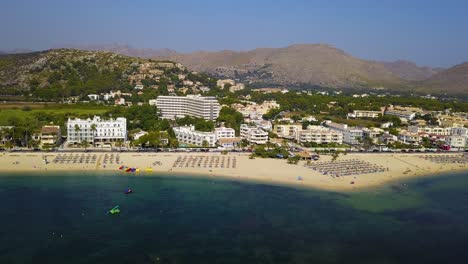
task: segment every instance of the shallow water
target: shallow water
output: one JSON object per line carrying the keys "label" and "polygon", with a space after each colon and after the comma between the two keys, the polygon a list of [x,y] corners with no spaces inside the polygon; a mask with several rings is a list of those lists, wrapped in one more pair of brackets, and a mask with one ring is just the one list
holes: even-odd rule
{"label": "shallow water", "polygon": [[[467,173],[462,173],[404,183],[396,183],[360,192],[344,194],[231,181],[182,177],[156,177],[125,175],[74,175],[54,176],[32,175],[0,176],[0,263],[383,263],[468,263],[468,188]],[[117,216],[108,215],[107,210],[120,204],[121,214]],[[123,194],[128,186],[136,192],[129,195]]]}

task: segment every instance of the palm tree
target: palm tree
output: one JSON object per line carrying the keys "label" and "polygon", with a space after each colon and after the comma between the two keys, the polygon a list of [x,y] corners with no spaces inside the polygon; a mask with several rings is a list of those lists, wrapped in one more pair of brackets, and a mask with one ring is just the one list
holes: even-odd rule
{"label": "palm tree", "polygon": [[81,143],[81,133],[79,133],[81,130],[78,124],[75,124],[74,129],[76,134],[80,136],[78,136],[79,140],[79,143]]}
{"label": "palm tree", "polygon": [[119,140],[115,142],[115,146],[119,148],[119,151],[123,150],[121,149],[124,144],[123,141]]}
{"label": "palm tree", "polygon": [[203,140],[202,145],[203,148],[208,148],[209,146],[209,142],[207,140]]}
{"label": "palm tree", "polygon": [[80,146],[84,148],[86,152],[87,147],[89,147],[89,145],[90,145],[88,141],[85,140],[85,141],[80,142]]}
{"label": "palm tree", "polygon": [[91,124],[92,137],[93,141],[93,146],[95,146],[95,142],[94,139],[96,130],[97,132],[97,128],[96,124]]}

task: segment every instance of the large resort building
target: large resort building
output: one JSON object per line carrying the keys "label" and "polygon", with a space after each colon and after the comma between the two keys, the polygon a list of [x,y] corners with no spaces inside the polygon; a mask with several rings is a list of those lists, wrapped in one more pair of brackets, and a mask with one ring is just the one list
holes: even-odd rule
{"label": "large resort building", "polygon": [[192,116],[201,118],[213,121],[217,119],[219,115],[220,106],[216,98],[209,96],[205,97],[198,95],[189,95],[185,96],[158,96],[155,103],[159,110],[162,117],[168,119],[174,119],[186,116]]}
{"label": "large resort building", "polygon": [[123,142],[127,140],[127,122],[126,118],[121,117],[114,119],[105,120],[95,115],[93,119],[87,118],[89,119],[68,119],[67,126],[67,141],[68,145],[77,145],[85,142],[97,146],[111,146],[115,142]]}

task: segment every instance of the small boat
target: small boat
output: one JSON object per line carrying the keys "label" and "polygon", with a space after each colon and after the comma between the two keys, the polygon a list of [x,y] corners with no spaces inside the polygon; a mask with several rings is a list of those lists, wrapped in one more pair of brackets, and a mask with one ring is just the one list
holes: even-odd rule
{"label": "small boat", "polygon": [[109,214],[115,215],[113,214],[119,214],[120,212],[119,205],[116,205],[116,206],[109,210]]}
{"label": "small boat", "polygon": [[133,193],[133,190],[130,188],[128,188],[125,192],[125,194],[129,194]]}

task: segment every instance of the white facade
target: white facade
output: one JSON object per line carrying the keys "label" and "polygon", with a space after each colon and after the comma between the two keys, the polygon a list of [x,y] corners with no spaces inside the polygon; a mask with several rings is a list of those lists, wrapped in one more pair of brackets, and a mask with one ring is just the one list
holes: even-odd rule
{"label": "white facade", "polygon": [[289,139],[299,140],[300,135],[299,134],[302,130],[302,124],[297,124],[283,125],[279,124],[274,126],[273,132],[278,135],[278,137]]}
{"label": "white facade", "polygon": [[400,119],[404,121],[408,121],[414,119],[416,114],[416,113],[410,111],[402,110],[391,109],[387,109],[385,112],[385,115],[391,115],[399,117]]}
{"label": "white facade", "polygon": [[451,135],[468,136],[468,128],[460,127],[452,127],[451,130]]}
{"label": "white facade", "polygon": [[302,143],[311,142],[319,144],[324,144],[331,143],[342,144],[343,142],[343,135],[341,132],[335,131],[332,130],[324,127],[318,126],[310,126],[305,130],[303,130],[299,132],[299,141]]}
{"label": "white facade", "polygon": [[259,144],[266,144],[268,140],[268,133],[256,127],[250,127],[246,124],[242,124],[240,127],[240,134],[241,138],[246,140],[250,143]]}
{"label": "white facade", "polygon": [[95,115],[93,119],[87,118],[89,119],[68,119],[67,126],[67,138],[68,144],[78,144],[85,141],[91,144],[100,145],[110,145],[111,142],[122,141],[127,141],[127,122],[126,118],[121,117],[114,119],[104,120]]}
{"label": "white facade", "polygon": [[145,85],[139,84],[138,84],[133,88],[136,90],[143,90],[144,86]]}
{"label": "white facade", "polygon": [[203,146],[203,145],[206,140],[207,145],[211,147],[214,147],[216,143],[216,137],[215,133],[211,132],[204,132],[196,131],[194,125],[189,125],[191,126],[178,127],[174,127],[173,130],[179,142],[180,143],[194,145],[199,146]]}
{"label": "white facade", "polygon": [[219,117],[220,105],[215,97],[203,97],[199,95],[188,95],[186,96],[159,96],[156,100],[156,105],[160,111],[161,117],[168,119],[174,119],[180,117],[188,116],[192,116],[202,118],[206,120],[215,120]]}
{"label": "white facade", "polygon": [[422,140],[422,139],[418,133],[413,133],[406,131],[402,131],[398,134],[398,138],[402,143],[409,144],[419,144]]}
{"label": "white facade", "polygon": [[434,135],[438,135],[447,136],[451,135],[452,131],[452,128],[450,127],[441,127],[423,126],[408,126],[408,131],[412,133],[424,133]]}
{"label": "white facade", "polygon": [[90,100],[94,100],[95,101],[99,100],[99,95],[97,94],[89,94],[88,97]]}
{"label": "white facade", "polygon": [[459,148],[463,148],[467,146],[467,136],[455,135],[451,135],[453,136],[449,136],[446,141],[446,144],[452,147]]}
{"label": "white facade", "polygon": [[360,143],[359,141],[363,138],[363,130],[355,128],[351,128],[346,124],[335,123],[331,121],[326,121],[325,124],[328,127],[332,130],[343,133],[343,142],[352,145],[356,145]]}
{"label": "white facade", "polygon": [[152,106],[156,106],[157,104],[157,100],[155,99],[150,99],[148,102],[149,105]]}
{"label": "white facade", "polygon": [[374,111],[358,110],[354,110],[353,113],[349,113],[348,116],[348,117],[353,118],[376,118],[382,113],[379,111]]}
{"label": "white facade", "polygon": [[221,127],[217,128],[215,128],[215,131],[214,131],[217,142],[220,139],[230,138],[234,138],[235,136],[235,130],[231,128]]}

